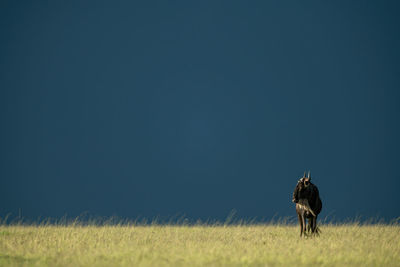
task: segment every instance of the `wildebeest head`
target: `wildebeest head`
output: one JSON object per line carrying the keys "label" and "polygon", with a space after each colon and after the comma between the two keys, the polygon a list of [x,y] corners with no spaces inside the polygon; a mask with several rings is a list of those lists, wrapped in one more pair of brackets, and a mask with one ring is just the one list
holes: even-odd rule
{"label": "wildebeest head", "polygon": [[308,176],[306,176],[306,172],[305,171],[303,176],[299,181],[301,189],[302,188],[308,188],[308,187],[311,183],[311,179],[310,170],[308,173]]}

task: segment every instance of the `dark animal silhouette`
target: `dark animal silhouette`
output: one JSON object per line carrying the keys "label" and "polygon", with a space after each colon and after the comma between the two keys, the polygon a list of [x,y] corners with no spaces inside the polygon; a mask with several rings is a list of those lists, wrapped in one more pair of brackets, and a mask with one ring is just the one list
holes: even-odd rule
{"label": "dark animal silhouette", "polygon": [[322,202],[319,195],[319,191],[316,185],[311,182],[311,176],[309,171],[307,177],[305,171],[303,176],[298,182],[293,193],[293,197],[292,201],[296,204],[296,211],[298,216],[300,227],[300,236],[306,235],[306,219],[308,219],[308,233],[311,229],[311,234],[319,234],[319,230],[317,226],[317,218],[322,208]]}

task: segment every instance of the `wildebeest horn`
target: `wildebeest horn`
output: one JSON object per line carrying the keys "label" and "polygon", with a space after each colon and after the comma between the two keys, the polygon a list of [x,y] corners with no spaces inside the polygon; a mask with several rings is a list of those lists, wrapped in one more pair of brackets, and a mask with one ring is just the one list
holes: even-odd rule
{"label": "wildebeest horn", "polygon": [[303,176],[305,179],[306,175],[306,171],[304,171],[304,174]]}
{"label": "wildebeest horn", "polygon": [[309,170],[308,173],[308,178],[311,179],[311,175]]}

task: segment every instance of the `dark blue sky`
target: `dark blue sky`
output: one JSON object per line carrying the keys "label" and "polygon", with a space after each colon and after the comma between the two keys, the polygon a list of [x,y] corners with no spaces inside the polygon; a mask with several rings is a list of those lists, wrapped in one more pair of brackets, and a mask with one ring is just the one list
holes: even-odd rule
{"label": "dark blue sky", "polygon": [[296,215],[290,194],[304,170],[311,170],[314,182],[319,187],[324,206],[321,216],[334,216],[341,219],[358,215],[379,216],[388,219],[400,216],[398,191],[400,186],[400,124],[400,30],[399,4],[394,1],[142,1],[1,1],[0,6],[0,217],[21,212],[25,218],[76,216],[84,212],[101,216],[116,215],[127,218],[184,215],[194,219],[224,219],[232,209],[237,209],[237,216],[246,218]]}

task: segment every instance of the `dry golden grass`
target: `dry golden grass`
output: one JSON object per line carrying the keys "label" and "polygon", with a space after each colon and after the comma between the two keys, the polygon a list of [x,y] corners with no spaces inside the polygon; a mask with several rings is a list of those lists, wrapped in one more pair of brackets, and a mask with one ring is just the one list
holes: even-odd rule
{"label": "dry golden grass", "polygon": [[157,225],[143,226],[136,225],[124,226],[85,226],[73,225],[69,226],[53,225],[31,226],[0,226],[0,265],[5,266],[314,266],[400,266],[400,225],[365,225],[349,224],[347,225],[321,225],[322,234],[318,237],[300,238],[298,226],[282,225],[256,225],[226,226],[222,225],[166,226]]}

